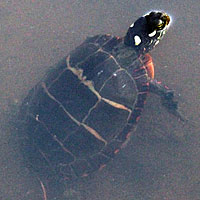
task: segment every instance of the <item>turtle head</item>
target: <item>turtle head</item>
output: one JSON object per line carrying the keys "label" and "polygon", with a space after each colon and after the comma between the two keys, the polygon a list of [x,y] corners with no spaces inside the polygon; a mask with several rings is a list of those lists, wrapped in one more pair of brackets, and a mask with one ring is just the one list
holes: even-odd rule
{"label": "turtle head", "polygon": [[130,46],[134,48],[140,53],[145,53],[149,51],[155,46],[157,45],[162,38],[166,31],[169,26],[170,18],[166,13],[157,11],[159,12],[151,12],[141,17],[134,23],[130,26],[124,39],[124,44]]}

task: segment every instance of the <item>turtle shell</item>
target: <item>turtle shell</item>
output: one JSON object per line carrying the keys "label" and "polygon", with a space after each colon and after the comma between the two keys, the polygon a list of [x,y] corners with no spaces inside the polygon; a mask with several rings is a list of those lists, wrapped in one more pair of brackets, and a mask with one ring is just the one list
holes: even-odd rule
{"label": "turtle shell", "polygon": [[21,106],[21,115],[26,124],[23,128],[22,134],[25,134],[26,141],[23,146],[25,156],[28,160],[29,166],[41,176],[49,176],[49,174],[56,174],[60,176],[64,179],[71,179],[82,176],[86,176],[93,171],[103,168],[108,161],[114,157],[127,142],[132,132],[135,130],[136,124],[141,114],[149,88],[148,83],[149,79],[145,64],[145,55],[139,55],[133,48],[125,47],[121,38],[108,35],[100,35],[89,38],[73,51],[63,60],[46,77],[31,90]]}

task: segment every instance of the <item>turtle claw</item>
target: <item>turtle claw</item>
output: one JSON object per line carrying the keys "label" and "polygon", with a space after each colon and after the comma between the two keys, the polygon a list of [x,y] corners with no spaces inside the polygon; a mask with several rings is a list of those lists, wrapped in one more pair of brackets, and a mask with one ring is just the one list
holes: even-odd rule
{"label": "turtle claw", "polygon": [[175,116],[181,121],[184,122],[189,121],[186,119],[185,118],[178,110],[171,110],[173,111],[168,111],[170,112]]}
{"label": "turtle claw", "polygon": [[171,92],[167,93],[166,94],[162,99],[161,97],[162,104],[168,111],[170,113],[177,117],[182,121],[186,121],[185,120],[181,113],[179,112],[178,107],[178,101],[176,101],[172,98],[175,97],[171,95],[174,95],[173,92],[169,91]]}
{"label": "turtle claw", "polygon": [[154,79],[152,80],[151,80],[149,84],[150,88],[150,92],[154,93],[160,96],[161,97],[161,101],[162,105],[166,108],[168,112],[179,118],[181,121],[185,121],[184,117],[183,117],[179,111],[178,106],[178,101],[174,100],[175,95],[173,94],[175,93],[174,90],[170,89],[166,86]]}

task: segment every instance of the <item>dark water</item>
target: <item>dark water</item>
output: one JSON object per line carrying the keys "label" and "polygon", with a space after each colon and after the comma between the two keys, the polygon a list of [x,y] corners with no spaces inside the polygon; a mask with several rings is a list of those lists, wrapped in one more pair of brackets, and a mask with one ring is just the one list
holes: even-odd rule
{"label": "dark water", "polygon": [[131,23],[140,16],[151,10],[164,10],[173,16],[173,22],[166,36],[159,46],[152,53],[156,66],[156,78],[167,84],[177,92],[181,110],[189,120],[188,124],[183,125],[161,107],[159,101],[154,95],[148,101],[142,118],[138,125],[138,129],[127,148],[112,162],[102,171],[84,180],[80,180],[74,188],[80,188],[73,199],[116,200],[195,200],[200,200],[200,127],[198,123],[200,119],[200,40],[200,5],[198,1],[192,0],[179,0],[175,2],[159,1],[100,1],[55,1],[51,0],[41,1],[33,0],[28,2],[23,0],[2,0],[0,4],[0,135],[0,200],[38,199],[41,192],[38,184],[21,164],[21,157],[12,140],[12,132],[5,113],[11,113],[9,105],[20,102],[26,95],[28,91],[44,74],[49,67],[58,61],[88,36],[100,33],[108,33],[123,36]]}

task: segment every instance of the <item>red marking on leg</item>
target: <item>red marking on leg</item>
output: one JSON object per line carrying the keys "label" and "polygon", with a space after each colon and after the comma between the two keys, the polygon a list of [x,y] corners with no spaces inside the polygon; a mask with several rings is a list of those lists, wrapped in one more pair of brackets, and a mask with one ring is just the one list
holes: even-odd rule
{"label": "red marking on leg", "polygon": [[150,55],[151,54],[146,54],[143,60],[145,67],[147,71],[148,75],[151,79],[154,79],[154,66],[152,58]]}
{"label": "red marking on leg", "polygon": [[88,175],[89,174],[86,173],[82,174],[82,177],[87,177]]}
{"label": "red marking on leg", "polygon": [[163,86],[167,89],[170,89],[166,86]]}
{"label": "red marking on leg", "polygon": [[129,139],[131,135],[131,132],[130,132],[126,135],[126,139]]}
{"label": "red marking on leg", "polygon": [[144,86],[149,86],[149,82],[145,83],[141,84]]}
{"label": "red marking on leg", "polygon": [[136,117],[136,122],[138,122],[140,118],[140,116]]}
{"label": "red marking on leg", "polygon": [[133,69],[133,73],[134,73],[142,69],[146,69],[146,67],[144,66],[141,67],[134,70]]}
{"label": "red marking on leg", "polygon": [[99,170],[101,171],[106,165],[107,164],[104,164],[100,166]]}
{"label": "red marking on leg", "polygon": [[145,91],[143,92],[138,92],[138,95],[144,95],[149,93]]}
{"label": "red marking on leg", "polygon": [[116,154],[121,150],[117,149],[113,152]]}

